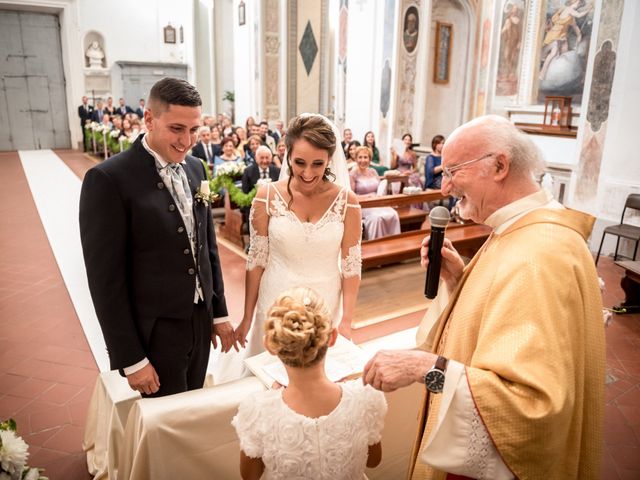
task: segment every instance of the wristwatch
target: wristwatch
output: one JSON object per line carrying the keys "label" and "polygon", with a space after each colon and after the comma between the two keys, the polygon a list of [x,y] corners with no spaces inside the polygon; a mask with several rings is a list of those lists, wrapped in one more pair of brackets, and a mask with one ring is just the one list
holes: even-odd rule
{"label": "wristwatch", "polygon": [[448,361],[445,357],[439,356],[434,366],[424,375],[423,380],[428,391],[437,394],[442,393],[445,380],[445,373]]}

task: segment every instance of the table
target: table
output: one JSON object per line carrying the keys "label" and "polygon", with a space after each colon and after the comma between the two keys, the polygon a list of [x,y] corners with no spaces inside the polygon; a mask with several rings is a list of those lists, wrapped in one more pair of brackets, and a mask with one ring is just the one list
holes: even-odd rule
{"label": "table", "polygon": [[[84,442],[89,470],[95,479],[139,480],[188,479],[214,478],[220,480],[239,478],[239,443],[230,422],[239,404],[246,396],[266,388],[256,377],[249,377],[224,384],[160,398],[140,399],[138,394],[129,390],[125,380],[114,371],[99,374],[89,410]],[[382,437],[383,455],[382,463],[375,469],[366,469],[369,480],[380,480],[405,477],[416,432],[418,411],[424,395],[424,385],[415,385],[386,395],[389,406]]]}
{"label": "table", "polygon": [[621,281],[621,286],[625,293],[625,301],[618,306],[614,307],[617,309],[624,309],[624,312],[618,312],[621,313],[635,313],[640,312],[640,261],[633,261],[627,260],[625,261],[615,261],[615,264],[621,267],[625,270],[625,275]]}

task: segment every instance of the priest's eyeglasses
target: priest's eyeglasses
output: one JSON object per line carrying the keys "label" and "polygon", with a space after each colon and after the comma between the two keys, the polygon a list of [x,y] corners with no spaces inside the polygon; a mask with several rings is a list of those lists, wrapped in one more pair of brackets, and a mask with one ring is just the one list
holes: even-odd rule
{"label": "priest's eyeglasses", "polygon": [[464,167],[476,162],[483,160],[496,154],[494,153],[488,153],[478,158],[460,163],[449,167],[444,167],[442,171],[443,175],[446,179],[450,181],[453,177],[453,173],[460,169],[464,168]]}

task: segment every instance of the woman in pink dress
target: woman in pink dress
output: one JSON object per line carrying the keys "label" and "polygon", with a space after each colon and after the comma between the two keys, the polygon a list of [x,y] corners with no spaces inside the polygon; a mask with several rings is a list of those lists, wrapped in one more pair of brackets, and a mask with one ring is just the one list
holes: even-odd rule
{"label": "woman in pink dress", "polygon": [[[355,152],[357,165],[350,173],[351,185],[352,190],[361,198],[376,196],[380,182],[377,172],[371,166],[372,150],[368,147],[362,146],[356,148]],[[362,216],[364,228],[364,239],[369,240],[381,237],[400,233],[400,224],[398,215],[396,210],[390,207],[362,208]]]}

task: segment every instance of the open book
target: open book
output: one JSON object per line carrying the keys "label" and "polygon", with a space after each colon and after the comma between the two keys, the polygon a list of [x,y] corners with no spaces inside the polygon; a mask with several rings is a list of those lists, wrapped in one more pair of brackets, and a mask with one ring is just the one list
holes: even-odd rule
{"label": "open book", "polygon": [[[338,335],[335,345],[328,349],[325,361],[325,370],[329,379],[333,381],[356,378],[362,374],[365,364],[369,359],[361,349],[345,337]],[[246,367],[270,389],[275,380],[285,387],[288,383],[286,371],[280,360],[275,356],[266,351],[244,360]]]}

